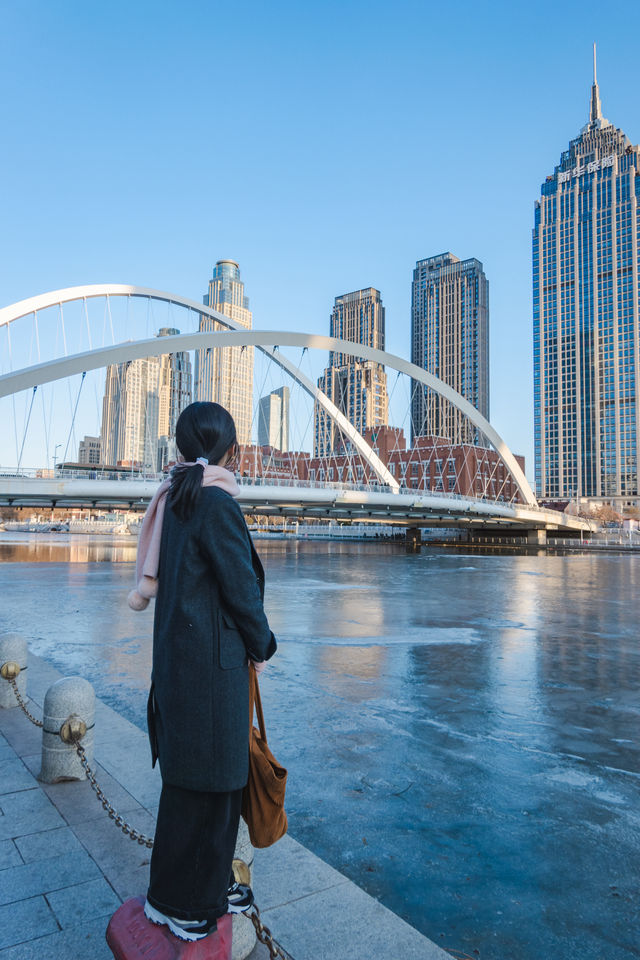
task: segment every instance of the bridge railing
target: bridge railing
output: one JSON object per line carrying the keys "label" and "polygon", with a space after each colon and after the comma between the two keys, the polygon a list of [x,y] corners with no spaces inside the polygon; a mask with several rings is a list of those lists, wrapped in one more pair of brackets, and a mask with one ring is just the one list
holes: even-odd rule
{"label": "bridge railing", "polygon": [[[106,470],[101,467],[80,469],[66,467],[53,470],[44,468],[24,468],[0,467],[0,485],[3,479],[33,479],[59,481],[76,479],[136,483],[159,483],[168,476],[164,473],[160,473],[125,470]],[[272,487],[344,491],[387,494],[396,496],[388,485],[370,481],[365,484],[351,481],[304,480],[291,478],[236,476],[239,485],[245,487]],[[493,500],[485,496],[476,496],[444,490],[425,489],[408,486],[401,481],[399,495],[410,495],[422,499],[427,498],[452,500],[474,504],[487,502],[508,505],[508,501],[503,496]],[[528,509],[539,510],[538,506],[528,505]]]}

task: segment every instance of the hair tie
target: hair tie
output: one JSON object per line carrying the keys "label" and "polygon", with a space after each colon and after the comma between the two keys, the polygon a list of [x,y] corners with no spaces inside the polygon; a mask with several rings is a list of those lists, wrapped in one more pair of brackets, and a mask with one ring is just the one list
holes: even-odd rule
{"label": "hair tie", "polygon": [[209,465],[209,460],[206,458],[202,457],[198,457],[194,462],[202,464],[203,468],[204,468]]}

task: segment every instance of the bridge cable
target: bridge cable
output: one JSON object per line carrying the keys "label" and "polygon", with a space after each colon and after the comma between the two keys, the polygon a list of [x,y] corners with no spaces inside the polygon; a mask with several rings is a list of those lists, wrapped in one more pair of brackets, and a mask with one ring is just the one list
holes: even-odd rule
{"label": "bridge cable", "polygon": [[[270,363],[268,358],[265,364],[265,370],[264,375],[260,389],[258,403],[254,410],[252,421],[252,428],[255,421],[256,414],[258,419],[258,428],[256,440],[256,447],[260,446],[260,400],[264,394],[267,383],[267,379],[271,376],[275,362],[272,358]],[[263,470],[263,475],[268,475],[271,468],[274,454],[271,446],[265,472]],[[271,358],[276,349],[272,347],[269,353],[269,358]],[[257,467],[257,458],[256,460],[256,469]],[[261,460],[263,468],[264,463]]]}
{"label": "bridge cable", "polygon": [[93,351],[93,347],[91,333],[88,315],[87,302],[86,296],[83,300],[85,319],[87,330],[89,349]]}
{"label": "bridge cable", "polygon": [[[15,393],[12,393],[13,420],[14,430],[15,449],[16,455],[16,462],[18,459],[18,446],[17,423],[16,404]],[[6,324],[9,352],[9,370],[13,371],[12,345],[10,333],[10,324]]]}
{"label": "bridge cable", "polygon": [[79,402],[80,396],[86,375],[86,370],[82,374],[81,380],[77,395],[71,423],[63,460],[65,464],[67,460],[67,454],[72,434],[74,430],[75,421]]}
{"label": "bridge cable", "polygon": [[[311,397],[312,402],[310,408],[310,413],[308,419],[301,437],[300,447],[302,448],[304,438],[307,434],[311,426],[312,420],[314,421],[314,426],[311,441],[312,452],[315,457],[315,418],[316,406],[321,409],[315,397]],[[313,382],[314,378],[310,360],[310,355],[307,355],[307,362],[309,378]],[[303,346],[300,361],[298,365],[302,370],[302,364],[305,354],[308,354],[308,348]],[[300,456],[296,463],[296,472],[299,473],[299,464]],[[298,384],[299,389],[302,390],[302,386]]]}
{"label": "bridge cable", "polygon": [[23,435],[22,443],[18,460],[18,472],[19,472],[21,464],[23,452],[30,420],[35,396],[37,389],[36,385],[33,389],[26,422]]}
{"label": "bridge cable", "polygon": [[[44,391],[41,391],[42,408],[45,439],[45,449],[47,467],[49,463],[49,432],[47,426]],[[41,363],[41,356],[38,321],[38,315],[37,311],[34,311],[34,319],[35,325],[38,362]]]}
{"label": "bridge cable", "polygon": [[[64,355],[68,357],[68,353],[63,305],[61,302],[59,306],[63,343]],[[75,412],[74,410],[69,436],[67,440],[63,462],[66,462],[68,448],[75,419]],[[67,378],[67,389],[70,409],[73,405],[71,387],[71,383],[69,378]],[[76,402],[76,411],[77,409],[77,400]]]}
{"label": "bridge cable", "polygon": [[[311,426],[312,421],[314,417],[317,402],[313,396],[311,399],[310,412],[308,419],[300,438],[300,452],[296,461],[296,475],[299,480],[299,472],[300,454],[303,448],[304,438],[307,434]],[[300,360],[298,367],[302,370],[302,364],[305,354],[308,354],[308,348],[303,346]],[[310,356],[307,356],[307,364],[310,381],[314,379],[310,361]],[[311,439],[311,447],[314,454],[315,452],[315,430]],[[303,388],[295,379],[294,382],[302,395]]]}

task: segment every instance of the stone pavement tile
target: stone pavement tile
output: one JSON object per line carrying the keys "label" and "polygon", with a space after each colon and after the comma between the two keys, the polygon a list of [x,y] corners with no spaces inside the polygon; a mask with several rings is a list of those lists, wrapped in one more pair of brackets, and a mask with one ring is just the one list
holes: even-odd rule
{"label": "stone pavement tile", "polygon": [[0,795],[7,793],[11,793],[36,787],[37,785],[36,781],[21,759],[15,756],[12,759],[0,760]]}
{"label": "stone pavement tile", "polygon": [[[132,897],[145,896],[149,883],[149,863],[142,861],[138,866],[124,869],[110,868],[107,875],[109,882],[120,898],[124,901]],[[148,851],[148,859],[150,859],[150,851]]]}
{"label": "stone pavement tile", "polygon": [[14,842],[22,858],[25,863],[52,858],[83,849],[82,845],[70,828],[65,826],[52,830],[48,830],[17,838]]}
{"label": "stone pavement tile", "polygon": [[126,785],[126,789],[143,807],[148,808],[158,804],[161,787],[161,781],[159,765],[152,769],[148,743],[146,737],[134,747],[120,740],[103,743],[98,750],[96,745],[96,757],[102,767],[106,770],[119,782]]}
{"label": "stone pavement tile", "polygon": [[46,830],[65,825],[64,821],[49,799],[38,787],[33,789],[0,796],[0,840],[17,837]]}
{"label": "stone pavement tile", "polygon": [[312,853],[286,834],[278,843],[266,850],[256,850],[253,873],[253,887],[258,905],[261,911],[286,904],[295,900],[340,884],[348,883],[347,878]]}
{"label": "stone pavement tile", "polygon": [[121,901],[104,878],[100,878],[71,886],[48,894],[47,899],[62,929],[99,917],[109,917],[121,906]]}
{"label": "stone pavement tile", "polygon": [[260,942],[256,942],[256,945],[246,959],[247,960],[269,960],[270,954],[268,947]]}
{"label": "stone pavement tile", "polygon": [[48,936],[41,936],[37,939],[6,950],[1,953],[2,960],[113,960],[113,956],[105,940],[107,917],[101,917]]}
{"label": "stone pavement tile", "polygon": [[[39,783],[41,787],[67,822],[72,825],[104,815],[101,804],[88,781],[66,781],[55,784]],[[99,785],[109,800],[119,812],[142,810],[136,800],[113,778],[98,764],[92,764]],[[32,757],[25,757],[24,762],[36,774],[40,768],[40,755]]]}
{"label": "stone pavement tile", "polygon": [[[18,756],[29,755],[40,752],[42,741],[42,730],[31,723],[19,708],[0,709],[0,731]],[[41,712],[37,706],[33,706],[32,713],[40,720]]]}
{"label": "stone pavement tile", "polygon": [[342,960],[404,960],[451,960],[451,955],[442,950],[404,921],[351,882],[329,889],[263,912],[263,920],[273,934],[297,960],[325,960],[329,957],[338,957]]}
{"label": "stone pavement tile", "polygon": [[98,877],[100,873],[98,866],[85,851],[81,850],[44,860],[39,860],[9,868],[0,872],[0,904],[7,904],[38,895],[43,894]]}
{"label": "stone pavement tile", "polygon": [[[100,819],[90,822],[79,824],[73,829],[76,835],[109,882],[124,901],[127,897],[145,895],[148,886],[149,876],[150,849],[135,842],[121,832],[107,816],[103,815]],[[131,826],[152,838],[155,830],[155,822],[147,811],[135,811],[135,818],[131,816]]]}
{"label": "stone pavement tile", "polygon": [[8,839],[0,842],[0,870],[13,866],[18,865],[23,861],[16,846],[11,839]]}
{"label": "stone pavement tile", "polygon": [[0,734],[0,761],[13,758],[15,757],[15,752],[8,742],[4,736]]}
{"label": "stone pavement tile", "polygon": [[[0,906],[0,948],[4,960],[5,954],[4,948],[59,930],[55,917],[43,897],[35,897],[5,906]],[[41,954],[43,960],[46,954]]]}
{"label": "stone pavement tile", "polygon": [[96,750],[104,744],[113,741],[118,741],[121,745],[127,743],[136,747],[144,740],[148,754],[149,749],[147,736],[145,732],[140,730],[124,717],[119,714],[102,701],[96,699],[95,720],[95,734]]}

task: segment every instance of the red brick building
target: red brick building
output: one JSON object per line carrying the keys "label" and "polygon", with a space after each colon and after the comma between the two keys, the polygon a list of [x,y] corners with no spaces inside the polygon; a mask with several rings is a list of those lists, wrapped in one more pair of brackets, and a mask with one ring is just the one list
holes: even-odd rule
{"label": "red brick building", "polygon": [[[495,450],[468,444],[455,445],[442,438],[418,437],[413,447],[407,450],[405,434],[401,428],[382,426],[364,432],[365,438],[404,490],[426,491],[509,501],[521,499],[511,475]],[[306,481],[341,484],[348,483],[374,485],[379,482],[372,468],[366,464],[356,450],[320,458],[313,457],[307,452],[280,452],[270,447],[242,446],[239,465],[240,475],[288,481]],[[524,458],[516,455],[516,459],[524,472]]]}

